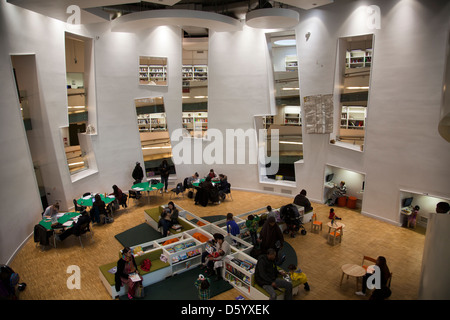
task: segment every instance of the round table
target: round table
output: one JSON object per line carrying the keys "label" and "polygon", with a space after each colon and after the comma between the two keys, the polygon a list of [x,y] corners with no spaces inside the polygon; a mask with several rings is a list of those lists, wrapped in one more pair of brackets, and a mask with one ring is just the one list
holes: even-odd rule
{"label": "round table", "polygon": [[330,233],[330,231],[332,228],[336,229],[341,227],[344,228],[345,228],[345,224],[342,223],[335,220],[333,224],[332,224],[330,220],[327,224],[327,225],[329,228],[328,233]]}
{"label": "round table", "polygon": [[358,279],[366,274],[366,270],[361,266],[354,264],[345,264],[340,268],[342,269],[342,273],[340,285],[342,285],[342,280],[343,282],[344,275],[347,275],[347,279],[351,276],[356,278],[356,291],[361,291],[359,290],[358,289]]}
{"label": "round table", "polygon": [[[93,203],[94,196],[90,195],[92,196],[87,196],[79,198],[77,201],[78,205],[84,206],[86,207],[90,207],[94,204]],[[104,194],[99,194],[102,201],[104,201],[106,205],[114,201],[115,199],[116,198],[112,195],[106,196],[105,198]]]}
{"label": "round table", "polygon": [[[201,182],[205,181],[205,179],[200,179],[202,180],[197,180],[191,184],[195,187],[198,187],[199,186]],[[211,181],[214,186],[219,183],[220,183],[220,180],[211,180]]]}
{"label": "round table", "polygon": [[151,191],[156,191],[161,189],[164,187],[164,183],[150,184],[150,181],[146,182],[143,182],[136,184],[131,187],[132,190],[138,192],[146,191],[147,193],[147,199],[148,203],[150,203],[150,199],[149,194]]}
{"label": "round table", "polygon": [[142,182],[132,186],[131,189],[135,191],[156,191],[161,189],[164,187],[164,183],[150,184],[150,182]]}

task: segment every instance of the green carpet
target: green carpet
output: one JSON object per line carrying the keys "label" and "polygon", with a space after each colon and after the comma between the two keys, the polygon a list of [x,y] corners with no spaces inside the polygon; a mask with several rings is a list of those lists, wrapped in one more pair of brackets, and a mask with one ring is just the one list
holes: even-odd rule
{"label": "green carpet", "polygon": [[[199,275],[202,274],[206,277],[202,270],[198,266],[192,269],[176,275],[154,284],[146,287],[145,290],[145,297],[139,300],[198,300],[198,292],[194,284]],[[215,276],[210,279],[210,292],[212,297],[229,290],[233,288],[226,280],[216,280]],[[119,297],[120,300],[128,300],[127,294]]]}
{"label": "green carpet", "polygon": [[143,223],[139,225],[116,235],[115,238],[125,247],[130,247],[144,243],[161,238],[161,233],[152,228],[151,226],[146,223]]}
{"label": "green carpet", "polygon": [[[194,285],[195,280],[198,278],[199,274],[203,274],[203,270],[197,267],[176,275],[154,284],[146,287],[144,300],[173,300],[198,300],[198,292]],[[157,239],[161,238],[161,234],[146,223],[144,223],[114,236],[122,245],[130,247]],[[289,243],[285,242],[283,247],[279,253],[280,257],[285,255],[286,259],[280,267],[287,271],[289,264],[297,265],[297,256],[295,251]],[[214,277],[211,281],[210,291],[212,297],[231,289],[232,287],[227,281],[223,280],[216,281]],[[219,215],[202,218],[210,222],[220,221],[226,217],[222,215]],[[118,298],[124,300],[128,299],[127,294]]]}

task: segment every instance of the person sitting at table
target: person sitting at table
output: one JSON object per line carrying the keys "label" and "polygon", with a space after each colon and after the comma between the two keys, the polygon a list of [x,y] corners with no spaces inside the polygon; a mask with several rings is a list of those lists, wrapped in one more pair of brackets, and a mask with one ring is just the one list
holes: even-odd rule
{"label": "person sitting at table", "polygon": [[347,190],[347,188],[344,181],[341,181],[339,187],[335,185],[335,189],[332,194],[330,199],[328,199],[328,204],[329,206],[333,206],[338,198],[345,195]]}
{"label": "person sitting at table", "polygon": [[219,194],[219,199],[222,201],[224,201],[226,197],[226,194],[230,192],[230,186],[227,180],[227,176],[223,174],[219,174],[219,178],[220,180],[217,186]]}
{"label": "person sitting at table", "polygon": [[112,186],[113,190],[113,193],[109,195],[114,195],[115,197],[115,201],[117,202],[118,206],[122,205],[123,208],[127,208],[127,195],[123,193],[121,189],[116,186],[118,185],[114,185]]}
{"label": "person sitting at table", "polygon": [[[128,288],[128,298],[133,299],[137,285],[142,283],[143,279],[139,272],[136,262],[129,247],[125,247],[122,251],[122,257],[118,260],[117,265],[117,269],[115,275],[115,288],[118,293],[122,285],[126,285]],[[141,281],[136,281],[138,282],[133,281],[130,277],[131,274],[136,274],[140,277]]]}
{"label": "person sitting at table", "polygon": [[106,205],[105,203],[101,198],[99,194],[96,194],[93,203],[92,208],[90,211],[90,215],[93,222],[100,223],[100,216],[103,215],[106,217],[107,213],[106,212]]}
{"label": "person sitting at table", "polygon": [[184,189],[192,188],[193,187],[193,183],[199,178],[199,174],[196,172],[191,176],[186,178],[186,184],[184,185]]}
{"label": "person sitting at table", "polygon": [[[390,270],[387,265],[386,258],[383,256],[379,256],[376,261],[376,265],[379,269],[380,273],[380,288],[375,288],[369,300],[383,300],[387,298],[391,295],[391,291],[387,284],[388,281],[391,276]],[[371,268],[368,268],[368,271],[363,277],[362,284],[362,291],[356,292],[355,295],[365,296],[367,288],[367,282],[368,278],[373,275],[369,270]]]}
{"label": "person sitting at table", "polygon": [[329,215],[329,219],[332,220],[341,220],[341,218],[337,216],[336,215],[333,208],[330,208]]}
{"label": "person sitting at table", "polygon": [[307,193],[305,189],[302,189],[299,194],[295,196],[293,203],[297,205],[305,207],[304,208],[304,212],[306,213],[313,210],[313,208],[308,198],[306,197]]}
{"label": "person sitting at table", "polygon": [[90,223],[91,220],[86,210],[83,210],[78,218],[77,222],[70,228],[66,229],[63,233],[59,234],[56,235],[56,239],[60,241],[63,241],[68,237],[73,234],[77,236],[81,234],[83,225]]}
{"label": "person sitting at table", "polygon": [[59,211],[60,205],[59,207],[59,203],[56,203],[52,205],[47,207],[43,214],[43,217],[46,218],[52,218],[52,217],[57,215]]}
{"label": "person sitting at table", "polygon": [[217,176],[213,169],[210,169],[210,171],[208,175],[206,176],[209,177],[212,179],[216,178]]}

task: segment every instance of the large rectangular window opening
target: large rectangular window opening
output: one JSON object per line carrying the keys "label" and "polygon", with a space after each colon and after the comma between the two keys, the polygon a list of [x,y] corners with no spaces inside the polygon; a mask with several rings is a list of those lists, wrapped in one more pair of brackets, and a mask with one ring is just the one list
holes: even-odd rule
{"label": "large rectangular window opening", "polygon": [[[277,172],[263,173],[266,170],[261,170],[261,181],[267,181],[274,180],[295,181],[295,162],[303,159],[302,118],[299,86],[298,65],[295,31],[285,31],[283,32],[269,33],[266,35],[273,71],[273,85],[275,94],[274,98],[275,102],[275,113],[271,115],[262,116],[262,119],[255,119],[256,126],[265,129],[266,143],[268,153],[271,154],[272,137],[274,132],[278,132],[278,137],[279,141],[278,150],[279,163]],[[270,167],[273,164],[267,164],[266,167]]]}
{"label": "large rectangular window opening", "polygon": [[204,30],[195,37],[190,33],[185,30],[184,31],[182,59],[182,122],[183,128],[187,130],[192,137],[205,137],[208,127],[208,47],[209,43],[208,38],[208,30]]}
{"label": "large rectangular window opening", "polygon": [[135,99],[135,103],[137,118],[137,123],[139,131],[141,147],[145,166],[145,174],[149,179],[160,175],[160,166],[164,159],[167,161],[169,166],[169,174],[176,175],[175,166],[172,157],[172,150],[171,143],[167,126],[166,115],[163,97],[149,97],[143,98]]}
{"label": "large rectangular window opening", "polygon": [[336,140],[338,145],[350,147],[351,146],[357,150],[363,151],[367,122],[367,117],[368,101],[370,85],[370,76],[372,64],[373,52],[373,35],[363,35],[339,39],[338,67],[341,71],[338,75],[338,80],[340,84],[340,95],[339,114],[338,118],[340,122],[336,134]]}
{"label": "large rectangular window opening", "polygon": [[89,149],[80,134],[91,133],[91,126],[89,126],[87,89],[89,80],[91,57],[87,52],[92,51],[92,39],[85,38],[77,35],[66,33],[65,38],[66,75],[67,95],[67,106],[69,122],[69,126],[61,128],[61,132],[69,171],[73,175],[89,168],[88,149]]}

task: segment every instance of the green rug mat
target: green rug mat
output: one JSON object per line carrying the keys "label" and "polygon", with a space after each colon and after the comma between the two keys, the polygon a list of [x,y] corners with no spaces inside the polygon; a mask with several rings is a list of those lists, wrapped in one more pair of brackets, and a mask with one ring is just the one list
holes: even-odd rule
{"label": "green rug mat", "polygon": [[[115,238],[125,247],[130,247],[155,240],[161,238],[162,236],[159,232],[146,223],[143,223],[139,225],[116,235]],[[221,220],[227,217],[223,215],[215,215],[217,216],[204,217],[204,219],[209,222],[213,222]],[[195,224],[197,222],[193,220],[191,222]]]}
{"label": "green rug mat", "polygon": [[[194,284],[199,275],[202,274],[207,277],[199,267],[196,267],[192,269],[176,275],[154,284],[146,287],[144,291],[145,295],[141,300],[199,300],[198,296],[198,292]],[[210,296],[212,297],[229,290],[233,288],[231,284],[224,280],[216,280],[216,276],[210,279]],[[119,297],[120,300],[128,300],[127,294]]]}
{"label": "green rug mat", "polygon": [[146,223],[143,223],[139,225],[116,235],[115,238],[125,247],[130,247],[144,243],[161,238],[161,233],[156,230]]}

